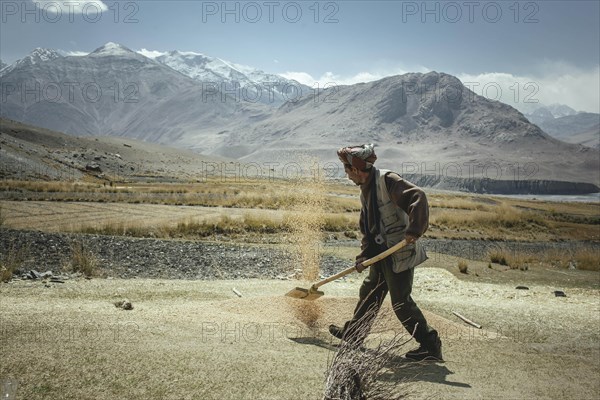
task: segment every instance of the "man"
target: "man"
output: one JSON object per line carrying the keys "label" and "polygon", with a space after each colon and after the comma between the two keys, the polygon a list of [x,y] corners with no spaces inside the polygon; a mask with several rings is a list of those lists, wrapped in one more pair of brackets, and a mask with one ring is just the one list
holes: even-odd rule
{"label": "man", "polygon": [[[399,320],[421,346],[407,353],[406,357],[413,360],[442,360],[441,341],[436,331],[429,326],[425,318],[411,296],[414,271],[414,267],[427,259],[425,252],[418,240],[428,228],[428,203],[424,192],[418,187],[403,179],[397,174],[390,171],[377,169],[373,164],[377,158],[372,144],[340,148],[337,153],[344,166],[347,175],[361,190],[361,201],[360,228],[362,235],[361,252],[356,258],[355,268],[361,273],[365,268],[362,262],[378,254],[402,240],[406,240],[407,246],[370,267],[369,274],[363,281],[359,294],[360,299],[355,309],[353,318],[345,323],[344,327],[330,325],[329,330],[332,335],[343,340],[360,344],[364,339],[385,297],[389,291],[394,310]],[[370,320],[364,315],[373,315]]]}

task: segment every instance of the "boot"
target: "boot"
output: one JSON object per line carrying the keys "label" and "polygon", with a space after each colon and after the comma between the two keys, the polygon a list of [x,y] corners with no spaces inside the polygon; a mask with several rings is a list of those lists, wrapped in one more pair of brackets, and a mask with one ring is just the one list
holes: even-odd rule
{"label": "boot", "polygon": [[337,338],[341,340],[343,339],[344,331],[344,329],[336,325],[331,324],[330,326],[329,324],[329,330],[330,334]]}
{"label": "boot", "polygon": [[364,337],[358,337],[355,332],[348,331],[344,328],[331,324],[328,329],[331,335],[341,340],[346,343],[349,347],[354,348],[362,348],[363,346]]}
{"label": "boot", "polygon": [[426,344],[422,343],[419,348],[410,351],[406,353],[405,357],[414,361],[443,361],[442,350],[442,344],[440,339],[437,336],[436,339],[431,343]]}

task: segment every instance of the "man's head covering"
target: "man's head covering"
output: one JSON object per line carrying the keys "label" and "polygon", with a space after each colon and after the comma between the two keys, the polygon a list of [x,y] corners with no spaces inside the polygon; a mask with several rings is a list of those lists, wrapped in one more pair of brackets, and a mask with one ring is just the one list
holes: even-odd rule
{"label": "man's head covering", "polygon": [[346,147],[340,148],[337,152],[339,159],[345,164],[349,164],[361,170],[371,169],[377,157],[374,151],[374,144],[365,144],[363,145]]}

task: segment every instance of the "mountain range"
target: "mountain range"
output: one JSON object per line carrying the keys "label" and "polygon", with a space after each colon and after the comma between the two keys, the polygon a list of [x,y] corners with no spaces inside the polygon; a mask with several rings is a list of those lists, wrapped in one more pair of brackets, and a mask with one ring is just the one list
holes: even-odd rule
{"label": "mountain range", "polygon": [[172,51],[156,57],[155,60],[172,68],[200,82],[204,83],[206,88],[217,88],[224,92],[232,94],[243,100],[275,106],[279,106],[289,99],[294,99],[300,92],[308,93],[309,87],[298,82],[284,78],[278,75],[270,74],[245,66],[228,62],[221,59],[207,56],[199,53]]}
{"label": "mountain range", "polygon": [[[475,180],[509,181],[527,191],[525,181],[600,183],[598,151],[584,146],[568,144],[553,138],[512,107],[477,95],[468,89],[454,76],[437,72],[404,74],[367,83],[334,87],[320,91],[302,89],[302,97],[295,96],[277,107],[274,102],[249,101],[241,94],[244,87],[257,87],[252,82],[271,82],[278,77],[253,73],[251,69],[194,53],[171,52],[151,59],[118,44],[109,43],[84,56],[65,56],[37,48],[28,60],[24,59],[0,70],[3,92],[0,116],[75,135],[107,135],[120,136],[191,149],[201,153],[236,158],[240,160],[285,168],[286,164],[306,161],[307,155],[320,162],[337,164],[335,149],[343,145],[372,142],[378,146],[379,165],[390,167],[417,178],[427,175],[428,182],[442,187],[443,183],[467,187]],[[286,93],[277,88],[281,101],[286,99]]]}
{"label": "mountain range", "polygon": [[555,104],[548,106],[542,106],[525,115],[532,123],[534,123],[547,133],[558,139],[563,141],[600,149],[600,114],[594,113],[578,112],[565,105]]}
{"label": "mountain range", "polygon": [[48,54],[49,61],[33,57],[22,63],[18,62],[0,71],[3,91],[1,116],[58,131],[81,136],[90,135],[106,135],[125,136],[153,142],[172,143],[194,124],[201,123],[204,129],[216,129],[233,118],[242,120],[257,113],[254,104],[233,99],[216,91],[207,91],[200,83],[165,65],[136,53],[123,46],[110,43],[83,57],[63,57],[55,53]]}
{"label": "mountain range", "polygon": [[[256,102],[276,107],[288,100],[297,97],[299,93],[308,93],[309,87],[298,82],[278,75],[266,73],[260,70],[198,53],[175,51],[160,53],[141,51],[137,53],[145,56],[169,67],[195,80],[203,83],[206,89],[222,91],[249,102]],[[0,77],[16,68],[26,67],[42,62],[68,56],[67,53],[50,49],[36,48],[27,56],[4,69],[9,66],[4,64],[0,68]],[[110,42],[103,46],[105,53],[110,51],[124,55],[130,50],[121,45]],[[97,53],[100,48],[91,53]],[[121,51],[117,49],[126,49],[127,51]]]}

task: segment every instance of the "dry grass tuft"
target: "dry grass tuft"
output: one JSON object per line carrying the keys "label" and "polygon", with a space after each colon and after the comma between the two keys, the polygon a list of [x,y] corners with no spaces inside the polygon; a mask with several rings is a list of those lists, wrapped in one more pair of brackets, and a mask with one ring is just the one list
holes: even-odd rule
{"label": "dry grass tuft", "polygon": [[488,256],[491,262],[494,263],[507,266],[508,264],[507,258],[505,250],[495,249],[488,252]]}
{"label": "dry grass tuft", "polygon": [[575,251],[574,257],[576,264],[576,268],[581,270],[596,271],[600,271],[600,252],[598,249],[586,248],[582,248]]}
{"label": "dry grass tuft", "polygon": [[97,273],[98,261],[92,250],[86,249],[83,243],[78,241],[73,241],[71,244],[71,258],[67,268],[74,272],[79,272],[88,277],[92,277]]}
{"label": "dry grass tuft", "polygon": [[538,262],[538,255],[521,251],[514,251],[504,248],[490,250],[488,255],[491,262],[510,267],[510,269],[519,269],[524,271],[528,270],[530,264]]}
{"label": "dry grass tuft", "polygon": [[11,280],[14,274],[20,267],[25,260],[27,256],[25,255],[29,253],[29,249],[25,247],[18,247],[12,242],[8,249],[4,250],[0,254],[0,282],[7,282]]}
{"label": "dry grass tuft", "polygon": [[328,214],[324,216],[323,229],[324,231],[333,232],[351,232],[359,229],[358,215],[350,216],[342,214]]}
{"label": "dry grass tuft", "polygon": [[1,204],[0,205],[0,228],[2,228],[3,227],[5,222],[6,222],[6,214],[3,212],[3,208]]}
{"label": "dry grass tuft", "polygon": [[435,194],[437,195],[427,196],[431,199],[430,203],[430,207],[435,208],[445,208],[449,209],[470,210],[489,211],[491,207],[475,200],[470,196],[463,195],[459,194],[454,196]]}
{"label": "dry grass tuft", "polygon": [[579,247],[569,251],[552,250],[543,254],[543,262],[554,267],[567,269],[568,268],[573,268],[581,270],[594,271],[600,271],[600,250],[592,247]]}
{"label": "dry grass tuft", "polygon": [[491,262],[510,267],[512,269],[519,269],[523,271],[527,271],[531,265],[541,265],[546,267],[563,268],[568,268],[572,265],[575,269],[594,271],[600,271],[600,252],[597,248],[589,247],[580,247],[570,251],[558,250],[555,249],[535,252],[516,251],[503,248],[491,250],[488,255]]}

